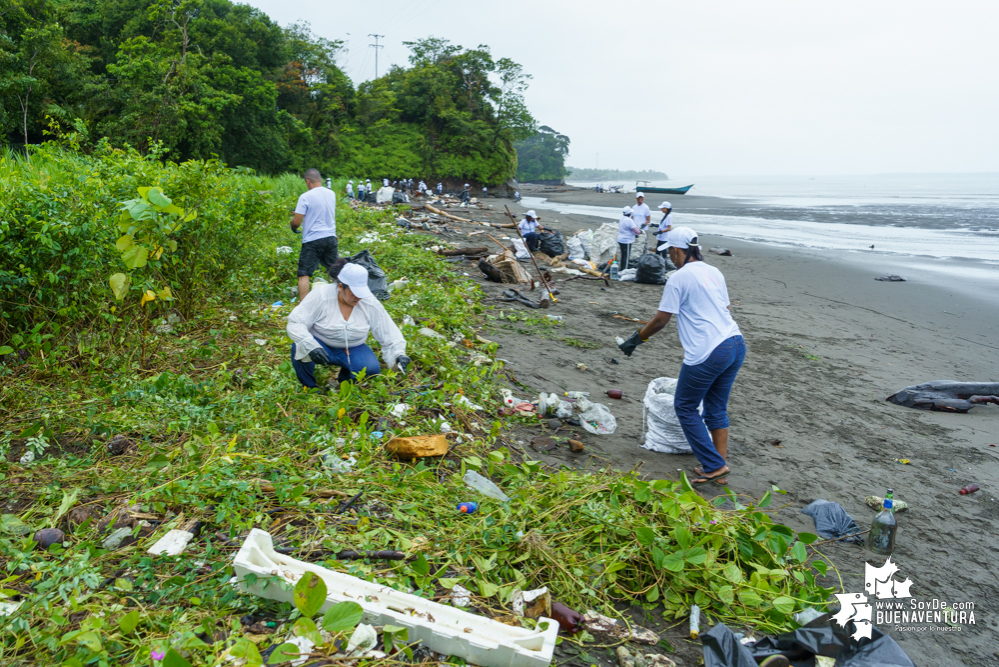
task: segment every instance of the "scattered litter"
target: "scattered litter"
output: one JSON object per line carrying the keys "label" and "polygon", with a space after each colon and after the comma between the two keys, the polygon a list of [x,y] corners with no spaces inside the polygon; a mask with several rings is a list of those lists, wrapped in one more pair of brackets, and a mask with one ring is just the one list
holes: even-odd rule
{"label": "scattered litter", "polygon": [[476,404],[471,401],[465,396],[460,394],[456,394],[454,398],[454,403],[460,406],[465,407],[471,410],[476,411],[485,410],[482,406]]}
{"label": "scattered litter", "polygon": [[967,495],[972,494],[980,490],[980,486],[976,483],[971,483],[960,489],[959,493],[962,495]]}
{"label": "scattered litter", "polygon": [[451,425],[446,421],[441,422],[439,429],[442,434],[448,433],[452,431]]}
{"label": "scattered litter", "polygon": [[[884,501],[883,497],[873,496],[868,496],[864,499],[866,504],[873,509],[880,512],[883,509]],[[896,513],[904,511],[908,509],[908,505],[905,501],[893,500],[892,508]]]}
{"label": "scattered litter", "polygon": [[720,246],[709,248],[709,252],[722,256],[732,256],[732,252],[728,249]]}
{"label": "scattered litter", "polygon": [[292,253],[292,248],[289,246],[280,246],[276,248],[276,253],[279,254],[288,254]]}
{"label": "scattered litter", "polygon": [[895,461],[901,464],[906,465],[911,463],[912,462],[908,459],[900,458],[902,459],[895,459]]}
{"label": "scattered litter", "polygon": [[475,353],[470,355],[469,359],[475,366],[488,365],[494,363],[493,359],[483,354],[479,353]]}
{"label": "scattered litter", "polygon": [[115,550],[120,546],[125,537],[130,536],[133,530],[133,527],[126,526],[116,530],[106,537],[102,543],[102,548],[109,550]]}
{"label": "scattered litter", "polygon": [[345,473],[351,471],[357,465],[357,460],[353,453],[346,459],[342,459],[339,454],[332,450],[328,450],[325,452],[320,452],[323,456],[323,465],[329,472],[338,473]]}
{"label": "scattered litter", "polygon": [[608,389],[605,393],[609,398],[621,400],[623,396],[622,390],[618,389]]}
{"label": "scattered litter", "polygon": [[284,305],[283,301],[279,300],[273,303],[272,303],[270,307],[271,311],[275,311],[279,309],[284,306]]}
{"label": "scattered litter", "polygon": [[457,584],[451,589],[451,593],[447,597],[453,606],[460,608],[467,607],[471,605],[472,592],[459,584]]}
{"label": "scattered litter", "polygon": [[551,597],[547,587],[544,587],[529,591],[525,591],[515,590],[511,597],[511,607],[514,613],[518,616],[529,618],[537,618],[543,616],[548,617],[551,613]]}
{"label": "scattered litter", "polygon": [[471,514],[475,513],[478,508],[478,503],[471,501],[467,501],[458,503],[457,508],[460,513]]}
{"label": "scattered litter", "polygon": [[268,341],[265,339],[259,339],[259,338],[254,340],[254,341],[258,346],[262,346],[266,345]]}
{"label": "scattered litter", "polygon": [[564,317],[559,315],[545,315],[545,319],[547,319],[553,321],[561,322],[564,321]]}
{"label": "scattered litter", "polygon": [[23,600],[12,602],[0,601],[0,616],[9,616],[14,614],[17,610],[25,601]]}
{"label": "scattered litter", "polygon": [[838,503],[817,499],[801,510],[801,512],[813,518],[818,534],[824,538],[831,539],[846,537],[841,541],[862,544],[864,539],[858,534],[862,531],[852,517]]}
{"label": "scattered litter", "polygon": [[615,620],[590,609],[583,617],[584,628],[601,643],[615,643],[623,640],[646,644],[658,644],[659,636],[654,632],[636,625],[632,625],[630,630]]}
{"label": "scattered litter", "polygon": [[425,337],[446,340],[445,336],[434,330],[424,327],[419,330],[419,334]]}
{"label": "scattered litter", "polygon": [[937,380],[918,385],[910,386],[888,397],[886,401],[912,408],[946,412],[967,413],[974,405],[989,403],[999,404],[999,382],[958,382]]}
{"label": "scattered litter", "polygon": [[19,465],[27,465],[35,461],[35,454],[33,450],[28,450],[19,460]]}
{"label": "scattered litter", "polygon": [[390,413],[397,419],[404,417],[405,415],[412,407],[405,403],[394,404],[390,409]]}
{"label": "scattered litter", "polygon": [[176,556],[183,552],[194,537],[193,530],[197,524],[197,520],[191,520],[182,525],[178,528],[169,531],[148,549],[147,553],[154,555],[159,555],[163,554],[171,556]]}
{"label": "scattered litter", "polygon": [[248,593],[282,602],[292,602],[294,585],[309,571],[327,583],[327,605],[349,600],[362,607],[365,620],[372,625],[362,630],[358,627],[348,644],[351,656],[363,655],[377,644],[378,635],[372,626],[396,625],[407,629],[409,642],[419,643],[433,651],[456,657],[483,667],[547,667],[551,662],[558,630],[555,620],[539,618],[537,630],[502,624],[494,620],[340,572],[331,570],[277,553],[274,549],[271,535],[258,529],[252,529],[235,557],[233,565],[240,587]]}
{"label": "scattered litter", "polygon": [[628,268],[618,272],[618,281],[627,282],[637,282],[638,268]]}
{"label": "scattered litter", "polygon": [[697,640],[700,633],[700,629],[699,625],[700,621],[700,608],[697,604],[691,605],[689,621],[689,635],[692,640]]}
{"label": "scattered litter", "polygon": [[493,498],[502,502],[508,502],[510,499],[498,486],[488,479],[473,471],[469,470],[463,477],[464,484],[488,497]]}
{"label": "scattered litter", "polygon": [[576,368],[582,371],[586,371],[588,368],[585,364],[581,363],[578,363]]}
{"label": "scattered litter", "polygon": [[876,281],[891,282],[903,282],[907,280],[902,277],[895,274],[888,274],[881,277],[875,278]]}

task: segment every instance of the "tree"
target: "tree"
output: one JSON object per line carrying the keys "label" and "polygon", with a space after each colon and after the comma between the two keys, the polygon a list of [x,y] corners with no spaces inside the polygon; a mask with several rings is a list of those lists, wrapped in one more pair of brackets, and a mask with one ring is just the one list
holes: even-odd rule
{"label": "tree", "polygon": [[522,181],[561,180],[566,176],[565,160],[569,152],[570,139],[547,126],[541,126],[536,134],[517,144],[518,169],[517,178]]}

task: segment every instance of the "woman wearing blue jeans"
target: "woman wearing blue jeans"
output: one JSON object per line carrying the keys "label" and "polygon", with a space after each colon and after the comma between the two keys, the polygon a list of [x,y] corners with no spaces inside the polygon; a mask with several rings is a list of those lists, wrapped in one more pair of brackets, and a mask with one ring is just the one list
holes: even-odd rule
{"label": "woman wearing blue jeans", "polygon": [[[746,355],[746,346],[738,326],[731,316],[726,283],[721,272],[703,261],[696,233],[689,226],[671,229],[659,250],[668,249],[670,260],[679,268],[668,280],[656,316],[644,327],[618,346],[629,356],[637,346],[662,329],[675,313],[679,335],[685,354],[674,398],[674,408],[688,442],[702,466],[694,469],[698,477],[690,481],[695,484],[711,483],[726,484],[730,470],[726,463],[729,424],[727,406],[730,391]],[[698,413],[698,406],[703,402],[703,415]]]}

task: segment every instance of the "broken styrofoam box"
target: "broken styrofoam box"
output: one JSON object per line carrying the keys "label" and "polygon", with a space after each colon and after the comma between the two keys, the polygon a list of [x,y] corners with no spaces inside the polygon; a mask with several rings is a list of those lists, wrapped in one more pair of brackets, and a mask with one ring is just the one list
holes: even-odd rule
{"label": "broken styrofoam box", "polygon": [[147,553],[154,555],[166,554],[172,556],[178,555],[184,551],[194,536],[190,531],[174,529],[169,531],[162,537],[149,549]]}
{"label": "broken styrofoam box", "polygon": [[538,631],[515,627],[459,609],[279,554],[274,549],[270,533],[257,529],[252,529],[235,557],[234,570],[244,591],[269,599],[293,603],[293,587],[306,572],[312,572],[323,579],[329,595],[321,611],[343,601],[354,601],[364,609],[364,622],[374,626],[393,625],[407,628],[409,642],[418,641],[435,652],[458,657],[482,667],[545,667],[551,663],[559,626],[555,620],[538,618]]}

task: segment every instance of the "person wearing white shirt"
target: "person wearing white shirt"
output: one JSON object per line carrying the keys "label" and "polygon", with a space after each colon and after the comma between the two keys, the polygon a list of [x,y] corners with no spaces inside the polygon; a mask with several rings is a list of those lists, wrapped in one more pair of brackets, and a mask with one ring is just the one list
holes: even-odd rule
{"label": "person wearing white shirt", "polygon": [[644,202],[644,194],[641,192],[635,192],[636,203],[632,208],[632,218],[637,225],[643,229],[647,227],[651,221],[651,210]]}
{"label": "person wearing white shirt", "polygon": [[[659,206],[664,216],[658,224],[657,241],[657,248],[662,247],[666,241],[667,233],[672,229],[672,219],[671,215],[672,207],[669,201],[665,201]],[[669,258],[668,247],[664,247],[664,250],[657,250],[658,254],[666,260],[668,270],[674,270],[672,264]]]}
{"label": "person wearing white shirt", "polygon": [[348,199],[354,199],[353,185],[352,180],[349,180],[346,187],[346,192]]}
{"label": "person wearing white shirt", "polygon": [[642,235],[643,229],[634,221],[632,208],[626,206],[622,211],[622,215],[618,222],[619,230],[617,239],[619,246],[618,262],[619,268],[622,271],[628,268],[631,248],[637,238]]}
{"label": "person wearing white shirt", "polygon": [[310,389],[316,388],[315,364],[334,365],[340,368],[338,381],[353,381],[362,369],[367,377],[380,374],[381,367],[374,353],[366,342],[371,333],[382,347],[382,357],[387,367],[395,367],[404,374],[411,360],[406,355],[406,342],[401,332],[382,305],[368,287],[368,270],[357,264],[345,263],[329,271],[335,283],[317,285],[288,317],[287,334],[292,339],[291,356],[293,367],[301,384]]}
{"label": "person wearing white shirt", "polygon": [[303,300],[309,292],[311,276],[320,264],[328,270],[338,258],[338,241],[336,235],[336,194],[322,185],[322,179],[319,171],[313,168],[306,170],[304,175],[307,191],[299,197],[290,226],[293,233],[299,233],[299,226],[303,235],[297,274],[299,300]]}
{"label": "person wearing white shirt", "polygon": [[540,238],[539,232],[545,231],[538,221],[537,215],[534,210],[530,210],[525,213],[525,217],[518,224],[518,228],[522,236],[529,251],[533,253],[538,249]]}
{"label": "person wearing white shirt", "polygon": [[[672,262],[679,268],[668,280],[657,312],[648,324],[618,346],[628,357],[641,344],[663,328],[675,314],[684,356],[674,396],[674,408],[686,439],[702,466],[693,469],[697,477],[690,481],[694,484],[714,483],[725,484],[731,471],[726,462],[729,431],[727,404],[732,387],[746,355],[745,341],[737,324],[732,317],[726,283],[721,271],[703,261],[696,232],[690,228],[681,226],[668,231],[666,243]],[[703,401],[703,415],[697,410]]]}

